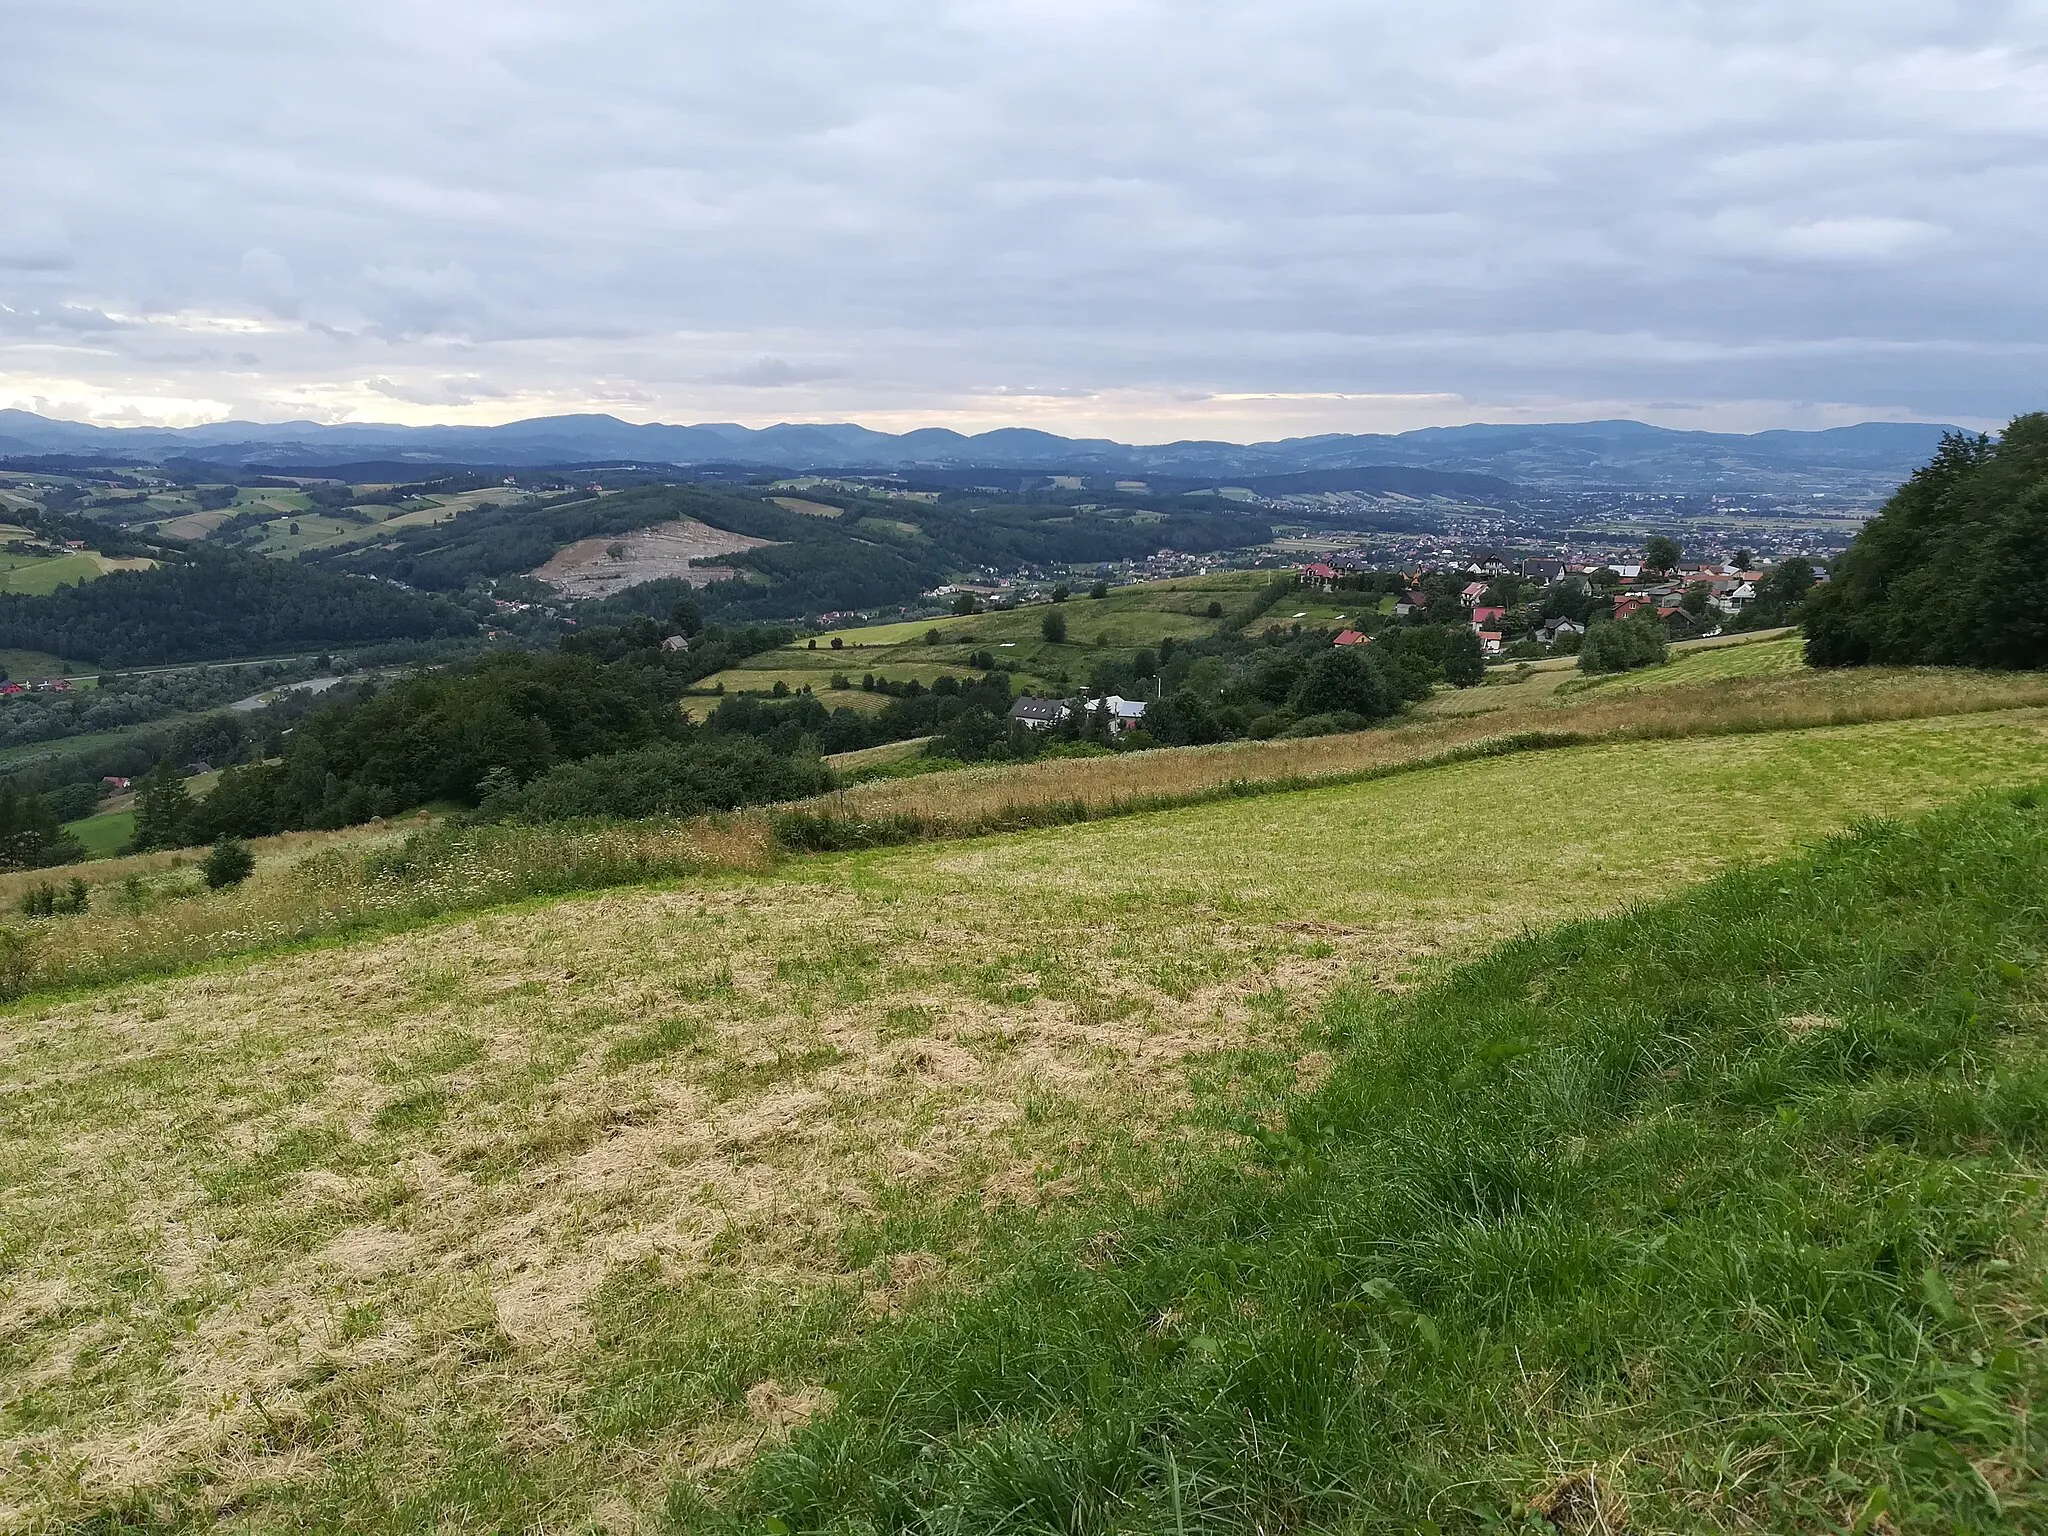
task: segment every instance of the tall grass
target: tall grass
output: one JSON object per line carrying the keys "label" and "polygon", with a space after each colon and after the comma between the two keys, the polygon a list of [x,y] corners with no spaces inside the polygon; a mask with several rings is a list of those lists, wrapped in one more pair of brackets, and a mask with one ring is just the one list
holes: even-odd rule
{"label": "tall grass", "polygon": [[942,776],[867,783],[789,807],[776,818],[777,836],[792,848],[843,848],[1043,826],[1190,804],[1213,799],[1364,779],[1480,756],[1594,742],[1772,731],[2048,705],[2048,679],[2034,674],[1986,674],[1933,669],[1875,669],[1718,681],[1562,705],[1548,703],[1415,721],[1353,734],[1294,740],[1244,741],[1213,747],[987,766]]}
{"label": "tall grass", "polygon": [[[1761,732],[2048,705],[2048,678],[1949,671],[1875,670],[1769,677],[1609,697],[1565,707],[1547,704],[1415,721],[1355,734],[1015,764],[872,781],[784,808],[686,822],[587,824],[532,828],[371,828],[264,839],[256,878],[230,891],[205,892],[187,854],[154,853],[64,868],[0,875],[0,996],[121,981],[240,953],[412,923],[506,901],[676,876],[764,869],[781,853],[854,848],[1065,824],[1243,796],[1369,779],[1470,759],[1593,742]],[[83,916],[8,923],[5,911],[36,883],[78,874],[92,883],[91,910]]]}
{"label": "tall grass", "polygon": [[1910,825],[1874,824],[1807,857],[1735,874],[1678,900],[1516,942],[1408,999],[1340,998],[1320,1032],[1334,1065],[1324,1085],[1241,1127],[1244,1155],[1223,1159],[1168,1198],[1024,1219],[979,1288],[940,1299],[833,1362],[840,1407],[764,1457],[718,1505],[680,1485],[671,1511],[680,1523],[715,1531],[1100,1533],[1294,1531],[1689,1530],[1975,1532],[2048,1529],[2043,1158],[2048,1155],[2048,793],[1985,797]]}
{"label": "tall grass", "polygon": [[692,821],[426,828],[401,838],[313,844],[315,851],[298,857],[272,849],[246,884],[209,892],[192,869],[155,856],[136,870],[135,886],[102,885],[86,914],[0,929],[0,996],[109,983],[171,972],[197,962],[319,938],[351,936],[533,896],[555,895],[689,874],[764,868],[773,858],[765,820],[741,815]]}

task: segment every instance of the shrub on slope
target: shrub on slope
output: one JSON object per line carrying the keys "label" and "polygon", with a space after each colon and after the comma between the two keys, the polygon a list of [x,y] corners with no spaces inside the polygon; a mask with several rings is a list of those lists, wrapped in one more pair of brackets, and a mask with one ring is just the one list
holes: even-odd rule
{"label": "shrub on slope", "polygon": [[988,1286],[910,1319],[842,1363],[840,1408],[762,1459],[718,1510],[678,1494],[678,1515],[711,1530],[1035,1532],[1500,1529],[1544,1508],[1562,1529],[1869,1529],[1883,1507],[1898,1530],[2036,1529],[2043,1518],[2043,1214],[2041,1155],[2048,1147],[2047,945],[2048,795],[1986,798],[1907,827],[1879,823],[1805,858],[1726,877],[1678,901],[1516,942],[1408,1000],[1344,999],[1325,1020],[1334,1072],[1280,1121],[1247,1127],[1253,1153],[1165,1201],[1026,1228]]}
{"label": "shrub on slope", "polygon": [[1931,664],[2034,669],[2048,664],[2048,413],[2016,417],[1999,440],[1946,436],[1933,460],[1913,475],[1833,566],[1830,581],[1809,599],[1805,620],[1808,661],[1815,665]]}
{"label": "shrub on slope", "polygon": [[706,734],[688,743],[668,743],[561,764],[526,784],[485,796],[480,813],[491,820],[541,822],[596,818],[690,817],[713,811],[822,793],[831,786],[832,773],[814,753],[778,753],[751,737]]}

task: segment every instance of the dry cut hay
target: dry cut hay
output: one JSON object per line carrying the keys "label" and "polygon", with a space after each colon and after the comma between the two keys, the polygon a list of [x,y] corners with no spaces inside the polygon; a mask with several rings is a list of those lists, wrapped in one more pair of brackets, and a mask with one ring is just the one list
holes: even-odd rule
{"label": "dry cut hay", "polygon": [[[0,1288],[0,1328],[17,1343],[10,1386],[40,1406],[0,1438],[0,1463],[20,1471],[11,1499],[53,1524],[181,1475],[220,1505],[370,1454],[373,1424],[404,1426],[403,1449],[366,1464],[397,1495],[429,1479],[481,1425],[508,1454],[545,1467],[562,1525],[602,1496],[644,1493],[766,1441],[819,1400],[802,1352],[630,1429],[592,1428],[610,1381],[638,1391],[633,1364],[691,1296],[717,1349],[670,1348],[673,1362],[742,1347],[755,1318],[817,1308],[816,1341],[918,1303],[976,1231],[917,1214],[959,1210],[971,1224],[1068,1199],[1100,1180],[1171,1175],[1176,1154],[1328,1067],[1300,1038],[1300,1023],[1339,982],[1386,988],[1533,923],[1612,909],[1874,814],[1899,814],[1976,785],[2020,782],[2048,771],[2042,716],[2032,713],[1695,742],[1610,745],[979,842],[880,850],[516,909],[14,1011],[0,1037],[0,1222],[38,1236]],[[1189,1069],[1207,1064],[1220,1086],[1200,1097]]]}
{"label": "dry cut hay", "polygon": [[1560,704],[1545,702],[1478,714],[1432,718],[1362,732],[1296,740],[1242,741],[1211,747],[991,766],[927,777],[873,782],[802,803],[793,809],[829,824],[890,826],[913,836],[944,837],[1159,808],[1257,788],[1305,786],[1361,778],[1471,755],[1606,740],[1639,740],[1764,732],[2048,705],[2048,679],[2035,674],[1986,674],[1927,668],[1761,676]]}

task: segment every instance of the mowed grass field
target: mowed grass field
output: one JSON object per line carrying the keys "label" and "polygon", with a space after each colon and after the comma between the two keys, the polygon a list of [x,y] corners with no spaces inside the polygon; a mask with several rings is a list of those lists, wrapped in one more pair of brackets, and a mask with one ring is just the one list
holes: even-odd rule
{"label": "mowed grass field", "polygon": [[1245,1100],[1247,1062],[1315,1077],[1297,1032],[1341,980],[1366,991],[1410,988],[1497,939],[1641,902],[1875,817],[2048,775],[2048,724],[2036,710],[1751,735],[1608,744],[1470,762],[1380,780],[978,840],[788,861],[778,869],[512,908],[342,947],[318,948],[15,1007],[0,1031],[0,1452],[7,1520],[74,1523],[125,1506],[132,1521],[246,1528],[639,1528],[674,1484],[712,1482],[822,1406],[833,1352],[946,1281],[1003,1211],[1080,1198],[1104,1180],[1169,1180],[1180,1157],[1207,1153]]}
{"label": "mowed grass field", "polygon": [[34,596],[48,595],[62,586],[83,584],[115,570],[148,569],[156,563],[146,558],[116,558],[89,551],[80,551],[58,556],[37,556],[0,552],[0,592]]}
{"label": "mowed grass field", "polygon": [[[986,650],[1003,666],[1015,666],[1017,691],[1052,691],[1064,673],[1069,688],[1079,686],[1104,656],[1128,657],[1169,637],[1182,640],[1209,636],[1230,623],[1274,577],[1274,572],[1224,571],[1206,576],[1114,588],[1102,599],[1088,598],[1086,584],[1059,608],[1067,624],[1067,641],[1056,645],[1044,640],[1041,626],[1052,604],[1032,604],[1009,610],[840,630],[818,637],[815,650],[805,640],[715,675],[701,686],[723,685],[728,692],[765,692],[781,680],[794,691],[809,683],[814,693],[825,694],[832,673],[846,673],[857,687],[862,675],[928,684],[940,676],[978,676],[969,658]],[[1209,617],[1210,604],[1221,604],[1225,618]]]}
{"label": "mowed grass field", "polygon": [[1775,633],[1755,637],[1722,637],[1674,644],[1666,664],[1618,674],[1586,674],[1577,669],[1576,659],[1556,659],[1524,665],[1501,665],[1490,668],[1485,683],[1471,689],[1443,689],[1416,709],[1424,717],[1478,713],[1530,704],[1583,702],[1590,697],[1617,697],[1694,684],[1730,683],[1806,672],[1801,636]]}

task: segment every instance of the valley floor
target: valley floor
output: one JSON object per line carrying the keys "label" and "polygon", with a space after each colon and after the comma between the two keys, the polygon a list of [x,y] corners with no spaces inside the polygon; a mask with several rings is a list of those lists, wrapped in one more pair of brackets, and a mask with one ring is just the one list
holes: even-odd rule
{"label": "valley floor", "polygon": [[1078,1197],[1105,1179],[1169,1179],[1177,1158],[1207,1150],[1246,1096],[1323,1070],[1297,1032],[1338,986],[1403,990],[1500,938],[1641,902],[1874,818],[1906,815],[1975,790],[2048,778],[2048,710],[2023,709],[1798,731],[1575,747],[1035,832],[791,861],[779,869],[509,908],[400,934],[20,1006],[0,1026],[0,1520],[24,1526],[133,1504],[157,1521],[277,1526],[633,1524],[675,1482],[710,1478],[818,1407],[820,1351],[898,1310],[972,1251],[980,1215]]}

